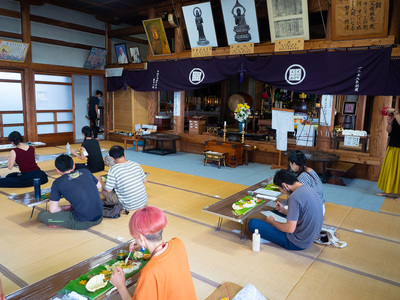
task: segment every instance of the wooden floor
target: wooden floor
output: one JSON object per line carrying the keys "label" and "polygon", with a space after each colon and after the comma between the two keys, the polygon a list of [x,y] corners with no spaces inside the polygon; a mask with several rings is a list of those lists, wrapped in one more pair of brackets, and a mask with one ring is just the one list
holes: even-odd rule
{"label": "wooden floor", "polygon": [[[298,252],[285,250],[271,244],[262,244],[260,253],[251,252],[251,241],[247,239],[241,241],[238,233],[231,231],[241,229],[238,223],[224,221],[221,232],[215,232],[218,217],[202,212],[202,208],[219,200],[215,195],[224,198],[246,188],[246,186],[179,173],[151,167],[143,166],[144,171],[149,173],[146,188],[150,205],[156,206],[167,212],[168,224],[164,232],[164,241],[176,236],[183,240],[187,248],[189,260],[198,299],[205,299],[222,283],[229,281],[244,286],[251,283],[268,299],[400,299],[400,202],[387,198],[378,213],[327,203],[324,224],[337,226],[340,239],[348,243],[347,248],[341,249],[315,244],[307,250]],[[130,239],[128,228],[129,216],[123,215],[118,219],[105,219],[101,224],[86,231],[75,231],[58,228],[50,229],[37,221],[37,209],[33,218],[29,219],[31,209],[14,202],[7,197],[12,193],[21,194],[34,188],[13,189],[3,188],[0,192],[0,274],[6,294],[51,275]],[[49,174],[49,182],[43,187],[50,187],[53,180],[59,176],[55,170],[53,161],[40,162],[40,167]],[[36,148],[37,154],[45,155],[65,152],[65,147]],[[101,141],[101,148],[109,149],[115,142]],[[8,169],[0,169],[0,175],[8,174]],[[38,207],[45,210],[45,204]],[[78,149],[78,144],[70,147]]]}

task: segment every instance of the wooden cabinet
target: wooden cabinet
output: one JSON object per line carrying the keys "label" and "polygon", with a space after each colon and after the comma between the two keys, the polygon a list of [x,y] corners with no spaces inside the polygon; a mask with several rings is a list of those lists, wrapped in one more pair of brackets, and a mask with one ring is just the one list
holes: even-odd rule
{"label": "wooden cabinet", "polygon": [[147,92],[139,92],[127,87],[126,90],[123,89],[113,92],[113,131],[135,132],[135,124],[148,124],[148,101]]}
{"label": "wooden cabinet", "polygon": [[225,160],[227,165],[234,168],[238,165],[242,165],[243,163],[243,149],[242,144],[237,142],[219,141],[207,141],[205,142],[206,146],[206,150],[223,153],[227,153],[226,158]]}

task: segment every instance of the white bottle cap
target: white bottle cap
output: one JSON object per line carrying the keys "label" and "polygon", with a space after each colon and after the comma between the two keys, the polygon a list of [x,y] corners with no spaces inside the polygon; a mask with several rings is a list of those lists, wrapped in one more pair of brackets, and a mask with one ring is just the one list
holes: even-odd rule
{"label": "white bottle cap", "polygon": [[259,233],[259,230],[257,229],[255,229],[255,233]]}

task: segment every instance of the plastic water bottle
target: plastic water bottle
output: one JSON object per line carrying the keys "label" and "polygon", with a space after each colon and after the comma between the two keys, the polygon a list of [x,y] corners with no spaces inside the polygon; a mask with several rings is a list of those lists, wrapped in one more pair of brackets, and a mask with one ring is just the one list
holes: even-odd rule
{"label": "plastic water bottle", "polygon": [[258,229],[255,229],[255,230],[252,236],[252,250],[255,252],[259,252],[260,250],[260,235]]}
{"label": "plastic water bottle", "polygon": [[67,155],[70,155],[71,153],[69,141],[68,143],[67,141],[66,148]]}

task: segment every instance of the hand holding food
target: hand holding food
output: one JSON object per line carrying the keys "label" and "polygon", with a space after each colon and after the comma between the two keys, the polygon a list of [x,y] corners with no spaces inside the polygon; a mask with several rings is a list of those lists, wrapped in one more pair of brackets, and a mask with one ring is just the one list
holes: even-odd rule
{"label": "hand holding food", "polygon": [[114,270],[110,279],[110,283],[114,285],[118,289],[123,286],[125,286],[125,274],[122,269],[123,268],[117,267]]}

